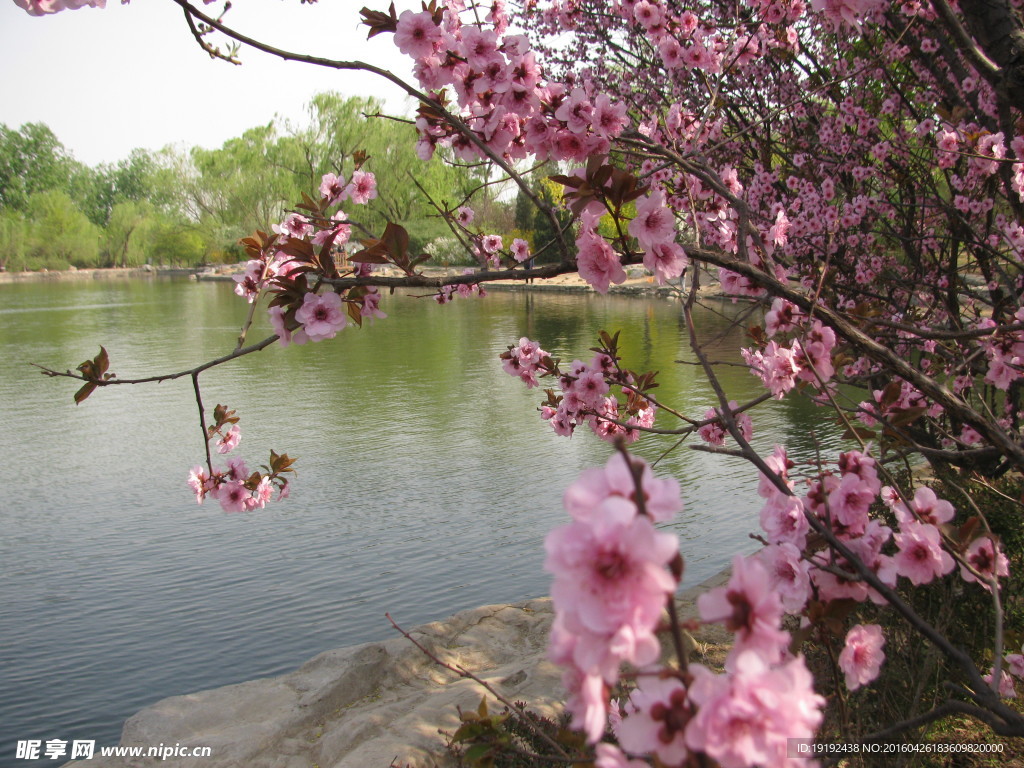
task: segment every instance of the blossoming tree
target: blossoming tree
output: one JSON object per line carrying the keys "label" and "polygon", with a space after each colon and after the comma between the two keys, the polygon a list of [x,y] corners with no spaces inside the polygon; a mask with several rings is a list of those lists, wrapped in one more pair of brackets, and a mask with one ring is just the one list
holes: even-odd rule
{"label": "blossoming tree", "polygon": [[[375,178],[363,157],[349,158],[348,179],[331,173],[276,228],[243,240],[251,259],[235,290],[251,306],[236,350],[193,369],[148,380],[190,376],[195,388],[207,459],[188,478],[198,500],[215,497],[226,510],[251,510],[286,492],[292,459],[276,454],[256,473],[237,460],[215,467],[209,446],[224,454],[239,443],[237,416],[218,405],[209,424],[198,380],[203,370],[270,345],[324,341],[368,317],[381,317],[379,288],[428,288],[440,303],[481,293],[490,280],[544,278],[575,270],[600,293],[627,279],[626,266],[643,265],[660,284],[675,285],[697,357],[720,402],[710,411],[688,415],[671,408],[671,394],[654,396],[655,376],[626,369],[615,335],[603,333],[591,359],[563,363],[543,350],[544,339],[511,343],[500,364],[529,388],[549,383],[539,414],[561,436],[585,427],[617,447],[606,466],[588,470],[564,493],[569,522],[551,532],[545,544],[556,613],[549,654],[564,667],[568,709],[601,768],[644,765],[783,766],[791,762],[787,738],[814,738],[828,703],[843,707],[845,691],[817,688],[800,647],[810,637],[826,646],[848,692],[873,684],[887,662],[883,615],[944,656],[950,677],[937,704],[860,740],[886,740],[955,712],[972,716],[1000,735],[1024,736],[1024,718],[1006,702],[1024,668],[1021,654],[1006,654],[1005,607],[1009,560],[985,513],[968,493],[951,500],[893,470],[901,464],[955,470],[983,487],[1024,469],[1021,391],[1024,378],[1024,90],[1019,56],[1024,27],[1014,2],[839,0],[694,0],[529,0],[511,10],[504,1],[434,0],[419,11],[361,10],[370,33],[414,59],[414,84],[358,61],[332,61],[284,51],[251,39],[187,0],[168,0],[182,7],[198,44],[223,59],[217,36],[308,65],[376,72],[417,99],[418,152],[426,159],[442,148],[458,160],[490,163],[553,223],[551,242],[533,244],[474,229],[471,200],[450,210],[437,203],[459,241],[491,268],[442,278],[424,276],[400,221],[379,232],[360,231],[356,210],[374,196]],[[675,537],[657,528],[681,508],[678,483],[657,476],[625,447],[651,430],[693,438],[696,448],[745,458],[763,501],[759,554],[733,559],[731,579],[699,600],[700,622],[721,624],[735,635],[722,673],[689,661],[673,595],[684,571]],[[693,306],[712,271],[723,292],[758,310],[743,358],[766,392],[751,403],[732,400],[693,331]],[[782,445],[762,456],[749,443],[760,409],[797,395],[811,398],[847,432],[849,450],[797,468]],[[988,600],[993,629],[981,652],[965,652],[914,607],[907,593],[940,581]],[[105,351],[67,375],[83,380],[79,402],[99,387],[145,380],[112,377]],[[563,189],[568,220],[526,184],[525,170],[544,162]],[[276,336],[245,346],[254,310],[265,298]],[[102,4],[104,0],[14,0],[31,14]],[[351,270],[339,271],[329,252],[358,233],[363,246]],[[540,251],[555,263],[529,267]]]}

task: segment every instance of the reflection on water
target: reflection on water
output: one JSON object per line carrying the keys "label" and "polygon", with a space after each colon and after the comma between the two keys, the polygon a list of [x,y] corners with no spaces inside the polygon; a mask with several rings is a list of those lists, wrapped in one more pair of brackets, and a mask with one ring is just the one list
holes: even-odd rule
{"label": "reflection on water", "polygon": [[[445,307],[401,295],[382,304],[389,317],[361,330],[349,328],[331,342],[264,352],[208,372],[203,377],[206,404],[226,403],[242,416],[241,454],[252,466],[265,461],[270,448],[298,457],[298,476],[291,499],[248,515],[225,515],[211,503],[198,508],[183,480],[203,453],[189,382],[101,390],[79,408],[71,402],[74,383],[40,378],[25,362],[69,368],[107,346],[113,371],[125,377],[180,370],[230,350],[246,308],[226,285],[163,281],[121,283],[0,285],[0,435],[6,448],[0,574],[0,766],[12,761],[15,739],[94,739],[101,744],[115,743],[125,717],[164,696],[285,672],[324,649],[390,636],[385,610],[408,626],[484,603],[516,601],[548,592],[541,544],[549,528],[562,523],[560,493],[583,468],[606,461],[613,449],[582,431],[570,440],[554,436],[535,411],[542,396],[502,373],[496,355],[525,334],[562,359],[589,359],[598,329],[620,330],[625,365],[660,372],[658,395],[686,414],[699,417],[716,399],[692,361],[679,307],[667,301],[495,292],[483,300],[459,300]],[[733,461],[681,449],[664,458],[658,470],[680,478],[687,507],[673,527],[682,537],[689,585],[724,567],[735,551],[750,551],[758,514],[754,474]],[[766,404],[754,414],[756,444],[764,448],[784,441],[796,455],[830,445],[812,408],[790,402]],[[698,316],[711,358],[735,364],[742,333],[731,324],[743,306],[721,305]],[[722,366],[719,375],[737,399],[759,394],[759,382],[740,366]],[[672,437],[641,440],[637,452],[653,460],[674,442]]]}

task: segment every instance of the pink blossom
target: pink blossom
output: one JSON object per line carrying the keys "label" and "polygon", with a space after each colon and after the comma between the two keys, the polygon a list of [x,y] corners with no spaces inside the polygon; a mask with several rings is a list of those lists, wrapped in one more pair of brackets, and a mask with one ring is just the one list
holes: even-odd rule
{"label": "pink blossom", "polygon": [[784,247],[788,242],[788,235],[791,225],[791,223],[784,210],[779,210],[776,217],[775,222],[769,230],[767,240],[772,246],[773,251],[775,246],[779,246]]}
{"label": "pink blossom", "polygon": [[607,710],[607,691],[603,678],[596,674],[586,674],[575,668],[570,667],[563,676],[563,685],[567,691],[566,710],[571,714],[573,727],[584,732],[589,742],[593,743],[599,740],[603,734],[606,726]]}
{"label": "pink blossom", "polygon": [[593,130],[602,137],[613,138],[619,135],[628,123],[626,104],[622,102],[612,102],[607,95],[602,93],[595,99],[592,123]]}
{"label": "pink blossom", "polygon": [[582,371],[567,389],[577,395],[584,407],[597,411],[601,406],[609,390],[609,385],[605,380],[602,372],[588,369]]}
{"label": "pink blossom", "polygon": [[300,328],[292,332],[287,326],[285,319],[285,312],[281,306],[271,306],[268,310],[269,319],[274,332],[279,338],[279,342],[282,347],[287,347],[291,342],[300,345],[306,343],[309,339],[304,329]]}
{"label": "pink blossom", "polygon": [[347,325],[346,316],[342,309],[342,299],[338,294],[332,292],[322,295],[313,293],[306,293],[303,304],[295,313],[296,320],[302,324],[305,333],[309,340],[314,342],[332,338]]}
{"label": "pink blossom", "polygon": [[779,628],[783,612],[779,596],[769,585],[769,578],[763,565],[755,559],[737,555],[733,558],[731,579],[726,586],[713,589],[697,598],[697,605],[702,621],[720,623],[737,635],[733,651],[753,650],[771,662],[779,660],[789,641],[789,635]]}
{"label": "pink blossom", "polygon": [[[636,502],[636,483],[623,455],[616,452],[603,467],[584,470],[576,481],[567,488],[563,496],[563,504],[566,512],[576,520],[586,520],[607,498],[620,497]],[[640,485],[643,491],[644,504],[647,514],[656,522],[667,522],[682,510],[679,482],[673,477],[656,478],[649,465],[639,457],[631,456],[629,461],[640,468]]]}
{"label": "pink blossom", "polygon": [[358,204],[366,204],[368,201],[377,197],[376,181],[373,173],[360,171],[355,171],[350,182],[346,189],[353,203]]}
{"label": "pink blossom", "polygon": [[918,488],[909,506],[901,502],[894,504],[893,508],[898,520],[901,525],[919,521],[933,525],[940,525],[948,522],[954,518],[955,508],[947,501],[938,499],[934,491],[926,486]]}
{"label": "pink blossom", "polygon": [[330,240],[335,244],[341,245],[349,241],[351,233],[351,225],[347,223],[347,216],[344,212],[339,210],[332,216],[330,221],[325,228],[318,230],[311,240],[315,245],[322,246]]}
{"label": "pink blossom", "polygon": [[312,232],[313,228],[308,218],[298,213],[293,213],[288,215],[280,225],[274,225],[273,229],[276,232],[289,235],[295,238],[304,238]]}
{"label": "pink blossom", "polygon": [[27,11],[29,15],[38,16],[55,13],[65,10],[74,10],[84,7],[105,8],[106,0],[15,0],[15,4]]}
{"label": "pink blossom", "polygon": [[[707,442],[717,445],[723,445],[727,434],[720,410],[716,408],[710,408],[704,413],[703,420],[709,422],[698,429],[699,436]],[[749,440],[753,431],[751,418],[747,412],[734,412],[739,407],[736,401],[730,401],[728,405],[733,414],[733,418],[740,433],[744,438]]]}
{"label": "pink blossom", "polygon": [[803,560],[799,549],[792,543],[782,542],[767,546],[758,553],[758,557],[767,572],[770,588],[776,591],[780,598],[783,608],[787,613],[794,614],[802,610],[811,594],[809,572],[810,564]]}
{"label": "pink blossom", "polygon": [[252,497],[249,508],[265,508],[266,504],[271,500],[273,493],[273,486],[269,476],[262,476],[262,477]]}
{"label": "pink blossom", "polygon": [[1013,675],[1024,680],[1024,655],[1020,654],[1010,654],[1005,657],[1005,660],[1008,671]]}
{"label": "pink blossom", "polygon": [[845,675],[847,688],[852,691],[875,680],[879,674],[881,666],[886,657],[882,649],[885,642],[881,627],[875,624],[867,625],[859,624],[850,629],[846,637],[844,649],[840,653],[838,662]]}
{"label": "pink blossom", "polygon": [[968,582],[976,582],[980,584],[987,590],[991,591],[990,579],[1009,576],[1009,567],[1007,559],[996,542],[989,536],[983,536],[974,540],[968,547],[963,557],[971,567],[981,575],[984,580],[980,580],[963,565],[960,566],[960,572],[963,579]]}
{"label": "pink blossom", "polygon": [[232,457],[227,460],[227,470],[224,476],[230,479],[245,481],[249,476],[249,471],[243,459],[239,457]]}
{"label": "pink blossom", "polygon": [[498,235],[487,235],[482,238],[481,246],[485,254],[494,254],[501,250],[502,246],[502,238]]}
{"label": "pink blossom", "polygon": [[[1016,698],[1016,691],[1012,677],[1005,669],[1001,671],[1000,681],[997,692],[1003,698]],[[993,668],[988,674],[983,675],[983,679],[989,686],[993,686],[994,672]]]}
{"label": "pink blossom", "polygon": [[804,504],[800,498],[779,493],[775,493],[769,497],[760,513],[760,524],[767,536],[768,541],[772,543],[782,543],[787,542],[800,548],[804,545],[810,526],[804,511]]}
{"label": "pink blossom", "polygon": [[465,26],[462,31],[462,51],[470,67],[475,70],[483,70],[493,60],[502,58],[497,49],[497,34],[492,30],[479,28],[475,26]]}
{"label": "pink blossom", "polygon": [[579,275],[591,285],[598,293],[607,293],[611,283],[619,284],[625,281],[627,276],[616,253],[603,237],[593,233],[584,232],[577,240],[576,244],[578,249],[577,264]]}
{"label": "pink blossom", "polygon": [[537,374],[540,370],[540,363],[543,358],[548,357],[548,353],[541,349],[538,343],[522,337],[517,347],[510,347],[508,351],[501,356],[503,370],[510,375],[518,377],[530,388],[537,386]]}
{"label": "pink blossom", "polygon": [[576,521],[550,531],[544,543],[547,554],[544,568],[554,575],[551,593],[556,610],[566,613],[569,628],[574,631],[576,624],[594,634],[611,636],[624,624],[652,630],[660,618],[666,596],[674,590],[676,582],[665,566],[678,554],[678,541],[675,535],[657,531],[648,518],[637,516],[635,505],[623,498],[609,497],[590,513],[586,521]]}
{"label": "pink blossom", "polygon": [[934,578],[947,574],[954,569],[955,563],[952,557],[942,549],[940,533],[934,525],[914,522],[907,522],[902,525],[900,533],[895,534],[894,539],[899,551],[893,558],[898,575],[907,577],[916,585],[930,583]]}
{"label": "pink blossom", "polygon": [[263,285],[263,281],[265,265],[261,260],[248,260],[244,273],[231,277],[236,284],[234,291],[237,295],[247,299],[248,303],[253,303],[258,297]]}
{"label": "pink blossom", "polygon": [[511,250],[513,256],[518,263],[523,263],[529,260],[531,256],[529,246],[526,240],[519,238],[515,238],[512,243]]}
{"label": "pink blossom", "polygon": [[837,30],[842,22],[857,30],[867,16],[882,4],[881,0],[811,0],[811,6],[816,13],[822,13],[826,18],[830,19]]}
{"label": "pink blossom", "polygon": [[226,454],[235,448],[239,443],[241,438],[239,425],[235,424],[224,434],[217,440],[216,449],[219,454]]}
{"label": "pink blossom", "polygon": [[569,131],[577,135],[584,134],[591,124],[593,117],[593,106],[588,99],[584,90],[576,87],[571,93],[569,97],[563,101],[554,114],[555,118],[566,123]]}
{"label": "pink blossom", "polygon": [[636,202],[636,215],[628,227],[629,234],[635,237],[646,250],[659,243],[671,242],[675,235],[675,220],[670,210],[665,206],[664,195],[660,190]]}
{"label": "pink blossom", "polygon": [[775,298],[770,309],[765,316],[765,330],[769,337],[778,333],[785,332],[793,329],[798,321],[803,316],[798,307],[785,299]]}
{"label": "pink blossom", "polygon": [[774,398],[780,399],[795,386],[797,377],[800,372],[800,367],[797,362],[795,353],[792,349],[778,345],[775,341],[770,341],[765,347],[763,351],[751,351],[747,349],[741,349],[741,353],[749,366],[753,374],[759,376],[766,387],[771,391]]}
{"label": "pink blossom", "polygon": [[[787,452],[784,446],[775,445],[771,455],[764,458],[766,466],[781,479],[786,487],[791,489],[793,484],[789,477],[788,472],[794,465],[788,458]],[[759,479],[758,494],[763,498],[772,498],[783,493],[768,476],[762,472]]]}
{"label": "pink blossom", "polygon": [[603,742],[596,745],[595,750],[596,758],[594,762],[595,768],[649,768],[649,764],[643,760],[637,759],[629,759],[617,746]]}
{"label": "pink blossom", "polygon": [[422,59],[434,53],[442,40],[442,32],[433,21],[431,14],[427,12],[415,13],[410,10],[406,10],[399,16],[396,30],[394,36],[394,42],[402,53],[417,59]]}
{"label": "pink blossom", "polygon": [[378,289],[372,288],[363,295],[360,310],[361,317],[375,319],[384,319],[388,316],[379,307],[379,303],[381,299],[381,295]]}
{"label": "pink blossom", "polygon": [[692,708],[687,699],[686,689],[678,679],[646,676],[640,678],[624,709],[624,717],[616,732],[620,745],[633,754],[644,754],[653,751],[665,765],[681,765],[688,755],[684,736],[686,727],[693,715]]}
{"label": "pink blossom", "polygon": [[812,738],[822,719],[823,698],[814,692],[813,679],[801,656],[779,667],[770,667],[756,652],[744,651],[736,656],[727,675],[716,675],[700,665],[690,665],[694,678],[689,694],[698,711],[686,728],[686,744],[692,750],[706,753],[724,768],[744,768],[755,765],[771,768],[781,768],[792,764],[787,755],[788,738]]}
{"label": "pink blossom", "polygon": [[346,184],[343,176],[338,176],[333,173],[327,173],[322,176],[321,184],[319,189],[321,196],[328,199],[329,204],[333,205],[346,199],[348,195]]}
{"label": "pink blossom", "polygon": [[233,480],[224,483],[220,486],[218,498],[224,512],[240,512],[249,511],[252,507],[252,496],[250,492],[241,481]]}
{"label": "pink blossom", "polygon": [[474,210],[466,206],[462,206],[457,209],[455,219],[458,223],[464,227],[469,225],[473,220],[475,215]]}
{"label": "pink blossom", "polygon": [[272,258],[268,266],[267,271],[268,276],[283,277],[290,277],[296,269],[300,266],[300,262],[292,256],[282,251],[278,251]]}
{"label": "pink blossom", "polygon": [[196,495],[197,503],[201,504],[205,496],[212,488],[211,478],[202,467],[197,465],[191,469],[188,479],[188,485],[192,488]]}
{"label": "pink blossom", "polygon": [[644,266],[655,275],[658,284],[661,285],[670,280],[680,277],[689,263],[685,251],[682,246],[674,242],[659,242],[646,249],[643,260]]}
{"label": "pink blossom", "polygon": [[876,499],[876,493],[870,485],[855,474],[849,473],[843,476],[838,487],[829,493],[828,500],[828,508],[834,519],[844,528],[847,534],[858,535],[864,531],[868,522],[868,511],[871,504]]}

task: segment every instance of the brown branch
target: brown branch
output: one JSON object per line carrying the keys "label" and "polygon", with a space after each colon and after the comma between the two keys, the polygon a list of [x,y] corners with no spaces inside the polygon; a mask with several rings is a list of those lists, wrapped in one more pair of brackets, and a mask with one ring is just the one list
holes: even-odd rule
{"label": "brown branch", "polygon": [[199,413],[200,426],[203,434],[203,440],[208,470],[212,478],[213,473],[212,460],[209,443],[210,439],[205,418],[205,411],[201,395],[199,383],[199,375],[197,371],[191,375],[194,390]]}
{"label": "brown branch", "polygon": [[276,334],[257,343],[244,348],[234,350],[228,354],[189,369],[170,374],[166,374],[134,379],[114,378],[107,380],[94,380],[69,370],[63,372],[54,370],[35,363],[29,364],[40,369],[44,375],[52,377],[66,377],[84,381],[94,381],[99,387],[123,384],[136,384],[155,383],[173,380],[187,376],[195,378],[204,371],[246,355],[263,350],[279,338]]}

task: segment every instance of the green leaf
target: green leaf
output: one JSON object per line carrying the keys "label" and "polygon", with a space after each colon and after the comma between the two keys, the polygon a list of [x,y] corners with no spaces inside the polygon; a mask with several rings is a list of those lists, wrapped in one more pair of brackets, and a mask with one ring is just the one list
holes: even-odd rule
{"label": "green leaf", "polygon": [[491,744],[476,744],[466,750],[463,758],[471,764],[475,764],[479,765],[481,761],[489,757],[492,750]]}

